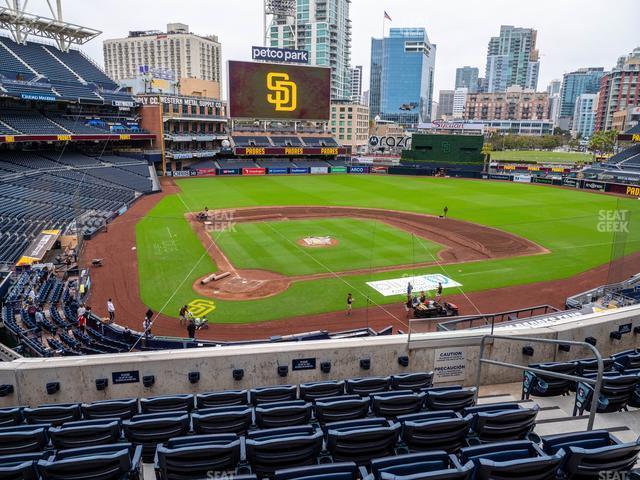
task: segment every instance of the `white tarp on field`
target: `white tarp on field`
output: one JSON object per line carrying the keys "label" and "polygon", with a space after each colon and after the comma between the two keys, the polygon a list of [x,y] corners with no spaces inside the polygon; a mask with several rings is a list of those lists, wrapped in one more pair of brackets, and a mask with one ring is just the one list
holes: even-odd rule
{"label": "white tarp on field", "polygon": [[423,291],[436,290],[438,286],[438,283],[442,283],[443,288],[459,287],[463,285],[441,274],[431,274],[418,276],[397,278],[393,279],[369,282],[367,284],[384,296],[405,295],[408,293],[408,283],[412,285],[412,289],[414,293]]}

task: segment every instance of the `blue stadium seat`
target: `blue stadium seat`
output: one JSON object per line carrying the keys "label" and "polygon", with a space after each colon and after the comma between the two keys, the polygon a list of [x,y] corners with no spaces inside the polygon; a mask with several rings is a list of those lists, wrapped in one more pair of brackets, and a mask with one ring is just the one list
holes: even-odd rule
{"label": "blue stadium seat", "polygon": [[132,398],[129,399],[97,401],[90,404],[84,404],[81,406],[82,414],[85,419],[111,419],[116,418],[122,420],[128,420],[138,413],[138,398]]}
{"label": "blue stadium seat", "polygon": [[[576,373],[581,376],[585,376],[591,374],[597,374],[598,370],[598,364],[597,359],[593,358],[585,359],[577,360],[574,362],[576,365]],[[614,359],[610,358],[603,358],[603,371],[608,372],[612,370],[614,366]]]}
{"label": "blue stadium seat", "polygon": [[297,386],[293,385],[277,385],[279,386],[263,387],[251,389],[249,393],[250,402],[253,406],[263,403],[282,402],[297,399]]}
{"label": "blue stadium seat", "polygon": [[425,403],[427,410],[451,410],[458,411],[471,406],[475,404],[475,396],[477,392],[477,387],[471,387],[465,388],[458,386],[452,386],[448,387],[434,387],[424,390],[426,394]]}
{"label": "blue stadium seat", "polygon": [[138,415],[123,423],[124,435],[129,442],[142,445],[142,455],[145,463],[150,463],[153,461],[157,444],[165,442],[172,438],[186,435],[190,427],[189,415],[187,413],[176,415],[172,415],[169,413],[161,413],[159,414],[150,414]]}
{"label": "blue stadium seat", "polygon": [[539,406],[534,404],[530,407],[524,407],[516,403],[495,403],[465,408],[462,415],[472,415],[474,418],[472,424],[472,431],[481,442],[494,442],[512,440],[521,440],[525,439],[535,426],[535,421],[539,410]]}
{"label": "blue stadium seat", "polygon": [[264,429],[273,428],[277,428],[309,424],[312,414],[312,405],[302,400],[293,400],[295,401],[261,404],[255,408],[255,422],[258,428]]}
{"label": "blue stadium seat", "polygon": [[146,414],[169,412],[192,412],[194,405],[194,399],[193,395],[187,394],[181,395],[173,395],[144,398],[140,399],[141,413]]}
{"label": "blue stadium seat", "polygon": [[417,453],[374,459],[371,463],[371,475],[365,477],[366,471],[361,468],[362,477],[372,480],[414,480],[421,479],[444,480],[466,480],[470,478],[473,472],[474,464],[469,461],[463,466],[455,456],[442,451],[432,451],[434,452]]}
{"label": "blue stadium seat", "polygon": [[415,373],[410,373],[394,375],[391,376],[391,388],[394,390],[409,390],[420,391],[420,390],[432,387],[433,377],[433,372],[413,372]]}
{"label": "blue stadium seat", "polygon": [[126,443],[58,451],[50,460],[42,460],[38,462],[38,469],[43,480],[137,480],[141,477],[139,467],[141,455],[141,448]]}
{"label": "blue stadium seat", "polygon": [[196,395],[196,404],[198,409],[221,407],[240,405],[247,405],[248,401],[248,395],[246,390],[229,390],[231,391],[214,392],[204,393]]}
{"label": "blue stadium seat", "polygon": [[359,474],[358,468],[355,463],[351,462],[336,463],[277,470],[275,473],[275,480],[359,480]]}
{"label": "blue stadium seat", "polygon": [[272,475],[276,470],[314,464],[318,455],[322,451],[323,437],[323,432],[309,425],[307,426],[289,427],[277,429],[250,431],[245,439],[247,460],[258,475]]}
{"label": "blue stadium seat", "polygon": [[613,472],[628,473],[636,464],[640,450],[640,441],[624,443],[605,430],[595,430],[597,431],[580,432],[548,436],[542,437],[542,447],[545,452],[552,455],[562,450],[565,454],[565,460],[562,468],[567,478],[577,479],[586,478],[599,478],[602,472]]}
{"label": "blue stadium seat", "polygon": [[367,464],[374,458],[392,455],[398,440],[401,428],[401,423],[394,423],[383,418],[367,418],[369,419],[356,420],[327,424],[324,428],[327,433],[327,439],[326,448],[331,454],[335,461],[352,461],[359,465]]}
{"label": "blue stadium seat", "polygon": [[0,455],[4,456],[9,455],[38,452],[44,449],[49,442],[47,431],[50,425],[21,425],[19,426],[0,428]]}
{"label": "blue stadium seat", "polygon": [[244,434],[251,426],[253,422],[253,408],[244,405],[212,408],[200,410],[192,415],[193,428],[196,434],[216,434],[227,433]]}
{"label": "blue stadium seat", "polygon": [[389,391],[390,385],[390,377],[363,377],[361,378],[354,378],[346,380],[346,393],[350,395],[354,395],[367,396],[371,394]]}
{"label": "blue stadium seat", "polygon": [[9,408],[0,409],[0,428],[4,427],[8,427],[21,424],[24,419],[22,411],[23,411],[23,407],[13,407]]}
{"label": "blue stadium seat", "polygon": [[36,466],[36,462],[32,460],[23,462],[4,465],[0,465],[0,480],[39,480],[40,478]]}
{"label": "blue stadium seat", "polygon": [[240,461],[241,451],[241,444],[239,438],[233,434],[192,436],[170,439],[166,444],[158,445],[155,463],[156,476],[157,480],[186,480],[206,478],[209,473],[212,479],[215,472],[219,477],[228,473],[234,474]]}
{"label": "blue stadium seat", "polygon": [[327,381],[325,382],[306,383],[299,386],[300,394],[300,399],[309,402],[313,402],[325,398],[332,397],[336,397],[344,394],[345,382],[343,381]]}
{"label": "blue stadium seat", "polygon": [[[640,381],[640,377],[636,374],[625,374],[621,375],[616,372],[610,372],[604,374],[597,407],[597,411],[601,413],[614,412],[626,409],[633,396]],[[586,410],[590,410],[593,393],[593,385],[581,382],[578,382],[576,393],[573,415],[579,414],[582,415]],[[587,374],[587,376],[595,379],[596,375],[592,374]]]}
{"label": "blue stadium seat", "polygon": [[121,430],[120,421],[116,419],[110,420],[102,419],[104,420],[87,420],[76,422],[68,422],[59,427],[51,427],[48,432],[52,444],[54,448],[62,450],[94,446],[99,445],[105,445],[117,443],[121,438]]}
{"label": "blue stadium seat", "polygon": [[462,417],[459,412],[451,410],[440,410],[442,411],[425,412],[397,417],[402,426],[402,440],[412,450],[422,451],[433,450],[444,450],[450,453],[455,453],[466,444],[466,439],[469,434],[473,417],[469,415]]}
{"label": "blue stadium seat", "polygon": [[27,423],[32,424],[50,424],[56,426],[60,425],[66,422],[81,420],[81,412],[79,404],[46,404],[35,408],[25,408],[23,412]]}
{"label": "blue stadium seat", "polygon": [[521,480],[551,480],[556,478],[557,473],[565,457],[564,451],[560,451],[552,455],[548,455],[532,442],[528,441],[511,441],[509,442],[494,443],[464,448],[460,450],[460,459],[462,463],[473,462],[475,466],[475,473],[474,478],[478,480],[502,479],[511,478]]}
{"label": "blue stadium seat", "polygon": [[419,412],[423,407],[426,394],[423,392],[414,392],[410,390],[385,392],[371,395],[371,408],[374,415],[391,419],[393,419],[401,415],[406,415]]}
{"label": "blue stadium seat", "polygon": [[342,421],[360,419],[366,417],[369,411],[370,399],[356,395],[343,396],[330,398],[319,400],[315,403],[315,417],[321,425]]}
{"label": "blue stadium seat", "polygon": [[[523,386],[522,399],[527,399],[531,396],[548,397],[564,395],[568,394],[571,388],[572,381],[563,379],[539,374],[529,371],[523,371]],[[577,365],[573,362],[551,362],[553,363],[533,364],[529,366],[551,372],[560,373],[568,375],[576,375]]]}

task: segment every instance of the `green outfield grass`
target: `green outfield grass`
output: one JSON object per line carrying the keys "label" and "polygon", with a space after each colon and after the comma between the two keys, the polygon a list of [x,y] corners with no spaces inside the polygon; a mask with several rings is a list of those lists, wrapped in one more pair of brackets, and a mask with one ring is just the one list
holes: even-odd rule
{"label": "green outfield grass", "polygon": [[514,161],[512,162],[522,161],[544,163],[583,163],[593,161],[592,155],[578,152],[563,152],[541,151],[509,151],[495,151],[491,152],[491,160],[496,161]]}
{"label": "green outfield grass", "polygon": [[[442,247],[424,239],[418,240],[406,232],[377,221],[339,218],[247,223],[234,225],[234,229],[212,234],[227,257],[236,268],[268,270],[290,276],[364,269],[417,263],[432,262]],[[296,241],[308,236],[330,236],[339,243],[329,248],[315,248],[301,247]]]}
{"label": "green outfield grass", "polygon": [[[497,228],[523,236],[550,250],[550,254],[469,263],[443,267],[446,274],[463,285],[464,292],[470,292],[568,277],[609,262],[613,251],[618,255],[640,251],[640,201],[610,196],[538,185],[420,177],[336,175],[330,176],[215,178],[177,180],[182,193],[165,197],[136,227],[141,296],[144,302],[156,311],[175,317],[180,306],[199,297],[191,288],[196,279],[217,269],[183,216],[186,212],[204,209],[274,205],[329,205],[379,208],[437,214],[447,205],[451,217]],[[436,266],[370,274],[342,276],[294,283],[286,292],[269,298],[244,302],[216,301],[216,310],[210,321],[225,323],[246,323],[344,309],[345,292],[352,291],[356,297],[356,307],[363,305],[367,295],[376,303],[400,302],[402,298],[384,297],[365,284],[369,281],[397,278],[407,274],[444,273]],[[601,211],[632,210],[631,224],[618,249],[612,249],[613,232],[601,231]],[[281,248],[284,241],[273,245],[274,250]]]}

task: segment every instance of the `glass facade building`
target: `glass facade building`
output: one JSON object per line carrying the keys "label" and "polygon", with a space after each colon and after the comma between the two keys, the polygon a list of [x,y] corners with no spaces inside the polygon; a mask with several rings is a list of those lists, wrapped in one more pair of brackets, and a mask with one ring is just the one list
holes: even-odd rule
{"label": "glass facade building", "polygon": [[594,94],[599,92],[601,78],[605,75],[604,68],[584,68],[576,71],[564,74],[560,95],[560,117],[573,117],[577,98],[583,94]]}
{"label": "glass facade building", "polygon": [[436,52],[436,45],[431,44],[425,28],[391,28],[388,38],[372,40],[370,91],[370,113],[373,119],[377,116],[384,120],[396,122],[408,128],[415,128],[418,123],[427,122],[432,119],[433,88]]}
{"label": "glass facade building", "polygon": [[539,54],[536,48],[537,36],[537,30],[529,28],[520,28],[512,26],[502,25],[500,31],[500,36],[491,38],[488,46],[486,70],[486,88],[488,93],[499,92],[504,92],[510,87],[515,85],[528,89],[537,90],[539,70]]}

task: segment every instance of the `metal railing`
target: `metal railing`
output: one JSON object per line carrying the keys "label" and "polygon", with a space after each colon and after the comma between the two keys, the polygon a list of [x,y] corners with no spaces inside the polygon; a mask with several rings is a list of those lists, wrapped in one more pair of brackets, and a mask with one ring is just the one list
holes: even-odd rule
{"label": "metal railing", "polygon": [[539,305],[537,306],[519,309],[489,314],[463,316],[453,317],[443,322],[438,323],[437,328],[438,331],[445,331],[458,330],[458,325],[463,325],[463,328],[479,328],[491,325],[492,329],[496,323],[510,322],[520,320],[531,319],[536,317],[559,312],[558,309],[550,305]]}
{"label": "metal railing", "polygon": [[[572,381],[586,383],[592,385],[594,390],[591,400],[591,405],[587,428],[588,431],[592,430],[597,410],[603,377],[604,366],[602,357],[598,349],[594,346],[586,342],[582,342],[566,340],[558,340],[526,337],[491,335],[484,335],[481,340],[476,379],[476,384],[477,390],[475,395],[477,401],[480,384],[482,364],[486,364],[516,369],[533,372],[540,375]],[[537,368],[493,360],[484,357],[485,348],[488,339],[495,340],[507,340],[511,342],[530,343],[537,343],[559,345],[570,345],[586,347],[593,352],[598,364],[598,370],[596,379],[550,371]]]}

